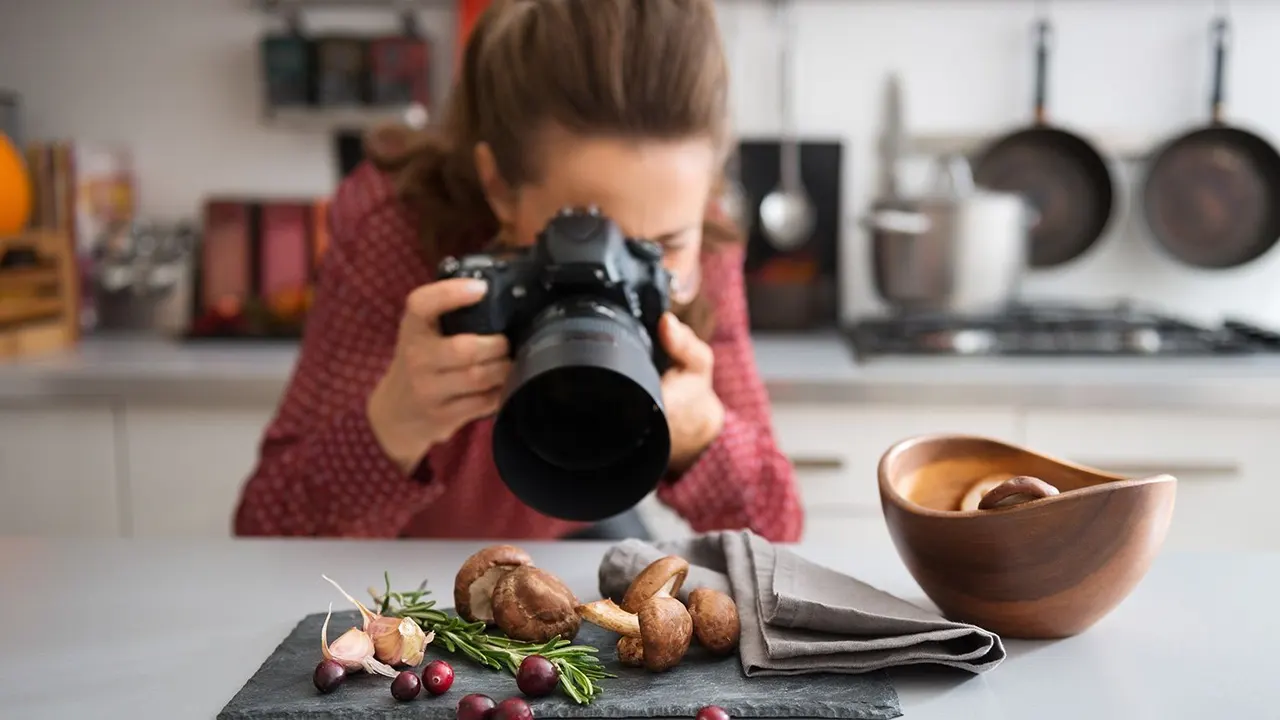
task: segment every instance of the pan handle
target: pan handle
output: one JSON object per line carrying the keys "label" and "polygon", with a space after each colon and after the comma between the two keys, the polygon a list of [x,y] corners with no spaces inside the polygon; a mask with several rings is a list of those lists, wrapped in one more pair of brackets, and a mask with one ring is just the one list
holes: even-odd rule
{"label": "pan handle", "polygon": [[1229,23],[1225,15],[1221,15],[1213,21],[1212,32],[1214,47],[1214,66],[1212,82],[1211,111],[1211,120],[1213,124],[1222,124],[1224,120],[1225,80],[1226,53],[1228,40],[1230,33]]}
{"label": "pan handle", "polygon": [[1034,120],[1036,125],[1043,125],[1047,123],[1047,71],[1050,39],[1052,35],[1052,29],[1048,18],[1043,18],[1037,22],[1036,31],[1036,64],[1034,106]]}

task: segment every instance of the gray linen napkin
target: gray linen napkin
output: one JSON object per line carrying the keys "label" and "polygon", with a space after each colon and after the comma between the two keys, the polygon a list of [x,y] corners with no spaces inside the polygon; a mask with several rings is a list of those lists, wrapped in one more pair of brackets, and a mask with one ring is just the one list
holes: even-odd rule
{"label": "gray linen napkin", "polygon": [[998,666],[1007,655],[1000,637],[974,625],[953,622],[843,574],[811,562],[748,531],[720,531],[689,539],[652,544],[628,539],[607,550],[599,569],[600,594],[619,602],[633,578],[652,561],[671,553],[689,560],[691,568],[681,593],[683,600],[692,589],[705,585],[731,594],[737,603],[742,625],[739,652],[745,675],[793,675],[816,672],[857,673],[915,664],[939,664],[981,674]]}

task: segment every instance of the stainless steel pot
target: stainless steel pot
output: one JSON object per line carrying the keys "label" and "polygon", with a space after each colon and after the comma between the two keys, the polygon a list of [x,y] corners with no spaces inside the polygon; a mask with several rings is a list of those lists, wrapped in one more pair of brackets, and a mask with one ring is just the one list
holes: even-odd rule
{"label": "stainless steel pot", "polygon": [[877,202],[863,224],[870,229],[874,285],[879,296],[895,310],[971,313],[993,310],[1016,300],[1028,261],[1030,233],[1034,220],[1033,210],[1019,195],[974,188],[969,164],[961,157],[940,158],[934,192],[926,197],[907,199],[896,197]]}

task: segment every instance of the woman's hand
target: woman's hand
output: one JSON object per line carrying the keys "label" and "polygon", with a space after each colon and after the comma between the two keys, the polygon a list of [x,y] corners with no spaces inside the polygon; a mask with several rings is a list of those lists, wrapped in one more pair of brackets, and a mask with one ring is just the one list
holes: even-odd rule
{"label": "woman's hand", "polygon": [[389,367],[369,398],[367,411],[371,427],[384,451],[408,473],[413,470],[433,445],[446,441],[468,422],[494,413],[500,404],[502,387],[510,370],[507,339],[501,335],[440,335],[439,317],[454,309],[470,306],[482,299],[486,290],[485,282],[467,279],[451,279],[425,285],[409,294],[399,330],[396,349]]}
{"label": "woman's hand", "polygon": [[662,377],[662,391],[669,424],[672,443],[670,469],[674,472],[683,472],[692,466],[700,455],[718,436],[723,426],[725,409],[712,388],[713,350],[690,329],[669,312],[663,317],[659,329],[660,339],[674,365]]}

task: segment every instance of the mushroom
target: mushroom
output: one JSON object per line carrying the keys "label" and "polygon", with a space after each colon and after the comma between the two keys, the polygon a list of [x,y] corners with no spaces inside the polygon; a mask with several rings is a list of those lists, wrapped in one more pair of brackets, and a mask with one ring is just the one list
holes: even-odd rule
{"label": "mushroom", "polygon": [[577,598],[563,582],[550,573],[532,566],[523,566],[511,571],[500,579],[494,589],[492,597],[492,608],[496,624],[510,638],[529,642],[544,643],[558,637],[565,640],[574,640],[580,627],[581,619],[576,610]]}
{"label": "mushroom", "polygon": [[621,664],[631,667],[642,667],[644,663],[642,640],[638,637],[623,636],[618,641],[616,647],[618,659]]}
{"label": "mushroom", "polygon": [[455,578],[454,595],[455,608],[459,616],[471,622],[481,621],[489,625],[495,621],[491,600],[494,588],[500,579],[518,567],[533,565],[533,560],[525,551],[512,545],[494,545],[485,548],[474,554],[463,564]]}
{"label": "mushroom", "polygon": [[654,561],[637,575],[628,588],[622,600],[621,609],[631,613],[637,613],[644,602],[653,597],[675,597],[679,592],[687,576],[689,564],[685,559],[678,556],[670,555]]}
{"label": "mushroom", "polygon": [[736,648],[739,639],[740,623],[738,612],[733,599],[726,594],[712,588],[700,587],[693,590],[689,595],[688,610],[692,620],[693,631],[699,643],[713,653],[719,655],[728,655]]}
{"label": "mushroom", "polygon": [[[693,621],[686,607],[676,598],[667,595],[652,597],[643,604],[637,613],[629,613],[609,599],[600,600],[577,608],[584,619],[603,628],[624,635],[617,645],[620,663],[637,665],[641,664],[651,672],[663,672],[678,664],[687,652],[693,637]],[[639,638],[638,655],[635,641],[627,638]]]}

